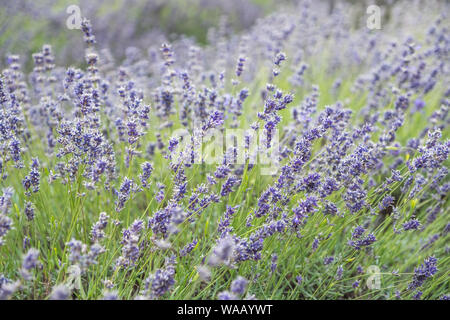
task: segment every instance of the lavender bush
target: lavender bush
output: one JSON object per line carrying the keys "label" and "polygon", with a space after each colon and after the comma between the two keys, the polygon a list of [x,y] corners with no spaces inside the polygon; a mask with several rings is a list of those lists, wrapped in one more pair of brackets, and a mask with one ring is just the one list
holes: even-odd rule
{"label": "lavender bush", "polygon": [[[272,13],[255,21],[246,31],[237,32],[225,22],[210,30],[206,46],[184,36],[171,42],[164,36],[143,35],[132,48],[120,35],[111,48],[114,31],[105,28],[98,37],[95,20],[82,19],[81,30],[64,30],[76,34],[84,45],[66,47],[74,57],[73,65],[57,64],[59,52],[46,44],[32,54],[32,69],[27,72],[21,52],[7,55],[0,79],[0,299],[448,299],[449,277],[449,115],[449,3],[436,1],[399,1],[389,8],[391,19],[381,21],[381,29],[369,30],[366,11],[345,1],[335,3],[331,11],[327,2],[302,0],[278,6]],[[116,53],[119,47],[126,54],[122,60]]]}

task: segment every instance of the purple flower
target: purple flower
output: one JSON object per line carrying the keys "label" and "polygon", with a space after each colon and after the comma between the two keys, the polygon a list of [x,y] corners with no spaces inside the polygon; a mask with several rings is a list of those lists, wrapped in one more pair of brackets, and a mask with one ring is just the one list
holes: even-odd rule
{"label": "purple flower", "polygon": [[304,178],[302,182],[299,186],[299,190],[301,191],[305,191],[309,193],[317,190],[320,185],[320,175],[317,173],[312,173],[310,174]]}
{"label": "purple flower", "polygon": [[31,248],[26,254],[23,259],[22,268],[26,270],[30,270],[36,267],[38,263],[38,261],[37,259],[39,255],[39,251],[37,249]]}
{"label": "purple flower", "polygon": [[366,199],[366,192],[362,187],[360,183],[354,183],[347,187],[346,192],[343,197],[346,203],[347,208],[349,209],[352,214],[353,214],[361,210],[366,204],[365,197]]}
{"label": "purple flower", "polygon": [[328,265],[332,263],[334,261],[334,257],[332,256],[328,256],[326,257],[325,257],[323,261],[324,265]]}
{"label": "purple flower", "polygon": [[340,280],[342,279],[343,271],[343,267],[341,266],[339,266],[336,272],[335,280],[336,278],[336,280]]}
{"label": "purple flower", "polygon": [[27,201],[25,205],[25,207],[24,211],[26,216],[29,221],[32,221],[34,219],[35,215],[35,209],[33,203],[29,201]]}
{"label": "purple flower", "polygon": [[198,242],[197,239],[195,239],[190,243],[189,243],[184,247],[180,250],[180,256],[184,257],[185,256],[189,254],[196,246]]}
{"label": "purple flower", "polygon": [[333,178],[327,178],[320,188],[320,197],[323,198],[324,198],[330,195],[335,191],[339,190],[339,186],[337,181]]}
{"label": "purple flower", "polygon": [[215,247],[214,246],[213,252],[209,259],[208,263],[213,266],[219,265],[219,264],[228,262],[232,257],[233,253],[235,249],[235,244],[233,240],[229,237],[225,237],[225,238],[219,240],[219,241]]}
{"label": "purple flower", "polygon": [[325,201],[325,205],[323,209],[323,214],[326,215],[330,215],[334,216],[337,215],[338,211],[338,209],[336,205],[332,202],[328,201]]}
{"label": "purple flower", "polygon": [[417,111],[419,111],[423,109],[426,105],[426,103],[422,100],[418,98],[418,99],[415,100],[414,104]]}
{"label": "purple flower", "polygon": [[164,61],[165,61],[165,66],[168,67],[175,63],[173,56],[173,52],[171,47],[170,44],[164,43],[161,45],[161,49],[160,49],[162,53]]}
{"label": "purple flower", "polygon": [[232,207],[227,205],[224,217],[219,220],[218,231],[220,235],[220,238],[223,238],[227,236],[233,229],[234,228],[230,227],[232,218],[239,206]]}
{"label": "purple flower", "polygon": [[412,281],[408,286],[408,290],[413,290],[422,286],[426,279],[427,279],[435,275],[438,270],[437,267],[437,260],[435,257],[431,256],[424,260],[424,263],[414,270],[413,280]]}
{"label": "purple flower", "polygon": [[140,255],[140,247],[139,245],[140,235],[144,227],[144,223],[141,219],[136,219],[129,228],[122,231],[122,242],[121,240],[122,248],[122,253],[120,257],[116,260],[116,266],[121,267],[133,267],[137,261]]}
{"label": "purple flower", "polygon": [[238,276],[231,284],[231,292],[237,295],[243,295],[245,292],[248,282],[248,280],[240,276]]}
{"label": "purple flower", "polygon": [[176,138],[171,138],[169,141],[168,151],[173,152],[179,143],[179,140]]}
{"label": "purple flower", "polygon": [[7,216],[11,207],[11,198],[13,194],[13,189],[11,188],[4,188],[3,190],[3,194],[0,198],[0,247],[3,243],[3,238],[12,228],[12,219]]}
{"label": "purple flower", "polygon": [[312,245],[312,250],[313,252],[318,248],[319,244],[319,239],[316,237],[313,242]]}
{"label": "purple flower", "polygon": [[133,190],[133,180],[126,177],[125,176],[120,187],[118,195],[118,199],[116,202],[116,211],[119,212],[124,208],[125,204],[128,200],[130,197]]}
{"label": "purple flower", "polygon": [[247,59],[243,56],[240,56],[238,59],[237,63],[236,72],[236,76],[239,78],[244,70],[244,64],[246,60]]}
{"label": "purple flower", "polygon": [[37,158],[33,158],[31,164],[31,169],[29,174],[23,179],[22,183],[26,191],[26,195],[30,195],[29,189],[32,188],[33,192],[35,193],[39,191],[40,183],[40,171],[39,173],[40,166],[39,162]]}
{"label": "purple flower", "polygon": [[318,207],[317,202],[317,198],[313,196],[307,196],[305,200],[301,201],[296,208],[293,209],[294,216],[293,221],[294,225],[301,224],[302,220],[308,217],[308,214],[311,214],[318,210],[316,208]]}
{"label": "purple flower", "polygon": [[363,274],[364,272],[364,271],[361,265],[358,265],[357,268],[357,273],[359,274]]}
{"label": "purple flower", "polygon": [[393,206],[394,202],[394,198],[392,196],[388,195],[386,195],[383,199],[379,205],[379,210],[381,211],[385,210],[389,207]]}
{"label": "purple flower", "polygon": [[202,127],[202,131],[205,132],[209,130],[211,128],[216,128],[220,126],[224,123],[224,115],[222,112],[218,111],[214,111],[210,116],[206,124]]}
{"label": "purple flower", "polygon": [[271,261],[272,262],[271,265],[271,272],[274,273],[277,267],[278,254],[277,256],[277,254],[272,254]]}
{"label": "purple flower", "polygon": [[229,177],[222,186],[221,191],[220,193],[223,198],[232,192],[232,188],[240,184],[241,182],[240,178],[239,180],[235,175],[233,175]]}
{"label": "purple flower", "polygon": [[218,179],[222,179],[226,178],[229,173],[231,170],[229,166],[227,165],[221,165],[219,166],[218,166],[214,174],[214,176]]}
{"label": "purple flower", "polygon": [[403,224],[403,227],[404,231],[412,230],[416,230],[420,228],[421,226],[420,221],[416,219],[411,219]]}
{"label": "purple flower", "polygon": [[348,244],[354,248],[354,249],[359,250],[363,247],[365,247],[369,246],[375,242],[376,241],[376,237],[372,234],[371,233],[365,236],[364,235],[366,231],[362,226],[357,226],[352,233],[351,240],[348,241]]}
{"label": "purple flower", "polygon": [[238,300],[237,296],[236,296],[228,291],[223,291],[218,294],[218,299],[221,300]]}
{"label": "purple flower", "polygon": [[142,187],[147,188],[148,186],[148,180],[150,177],[153,171],[153,167],[151,163],[149,162],[145,162],[141,164],[142,173],[141,174],[139,177],[141,181]]}
{"label": "purple flower", "polygon": [[52,300],[68,300],[70,296],[71,292],[71,291],[66,285],[62,284],[55,286],[52,291],[50,298]]}
{"label": "purple flower", "polygon": [[164,189],[165,189],[165,185],[161,184],[162,183],[157,183],[157,186],[159,190],[155,196],[155,200],[156,199],[158,203],[160,203],[164,200],[165,196]]}
{"label": "purple flower", "polygon": [[39,265],[38,256],[39,258],[39,250],[32,248],[28,250],[28,251],[23,258],[22,266],[21,270],[21,274],[25,280],[30,280],[32,279],[32,275],[30,273],[31,270],[35,268]]}
{"label": "purple flower", "polygon": [[88,46],[92,45],[96,42],[95,37],[92,32],[92,27],[90,21],[86,19],[83,19],[81,25],[82,32],[84,33],[84,40]]}
{"label": "purple flower", "polygon": [[101,212],[99,216],[99,220],[92,226],[91,233],[91,239],[94,243],[95,242],[105,237],[105,235],[104,231],[107,226],[109,218],[109,217],[105,212]]}
{"label": "purple flower", "polygon": [[349,245],[353,247],[354,249],[359,250],[363,247],[367,247],[374,243],[377,239],[376,238],[373,234],[369,234],[366,236],[356,241],[349,241]]}
{"label": "purple flower", "polygon": [[278,52],[275,58],[274,63],[275,65],[280,66],[280,64],[281,62],[286,60],[286,54],[282,52]]}
{"label": "purple flower", "polygon": [[352,234],[352,239],[358,239],[363,235],[366,230],[361,226],[357,226],[354,230]]}
{"label": "purple flower", "polygon": [[175,283],[174,274],[175,276],[175,261],[174,256],[170,258],[166,259],[166,267],[162,269],[159,269],[145,281],[146,285],[146,291],[150,293],[150,295],[156,297],[160,297],[171,289]]}
{"label": "purple flower", "polygon": [[413,295],[413,299],[416,300],[420,300],[422,295],[423,295],[423,292],[422,291],[418,291]]}
{"label": "purple flower", "polygon": [[106,291],[103,296],[103,300],[117,300],[119,299],[118,294],[118,292],[116,291]]}

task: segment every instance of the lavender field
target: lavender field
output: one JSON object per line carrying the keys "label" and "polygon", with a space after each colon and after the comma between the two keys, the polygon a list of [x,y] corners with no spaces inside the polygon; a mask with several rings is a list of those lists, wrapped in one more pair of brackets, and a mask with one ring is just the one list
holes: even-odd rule
{"label": "lavender field", "polygon": [[376,7],[365,1],[176,0],[90,1],[0,1],[0,299],[107,300],[159,299],[280,300],[450,299],[449,125],[450,87],[450,5],[448,1],[379,1]]}

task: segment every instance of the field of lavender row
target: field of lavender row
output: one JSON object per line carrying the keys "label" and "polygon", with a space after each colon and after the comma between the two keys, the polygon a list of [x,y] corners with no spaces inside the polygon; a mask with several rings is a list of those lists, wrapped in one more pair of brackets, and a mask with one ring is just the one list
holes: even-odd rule
{"label": "field of lavender row", "polygon": [[[450,56],[449,3],[445,1],[400,1],[368,10],[348,1],[284,1],[278,4],[271,1],[199,1],[187,12],[179,1],[136,1],[135,13],[151,11],[157,22],[145,22],[145,15],[137,15],[133,26],[124,18],[134,12],[118,5],[107,16],[114,19],[102,20],[102,10],[92,11],[82,1],[79,7],[83,15],[76,29],[77,17],[67,20],[66,1],[55,1],[46,13],[38,10],[39,21],[54,19],[57,32],[37,24],[31,41],[22,41],[33,27],[16,6],[0,13],[1,20],[17,12],[1,30],[0,97],[0,299],[222,299],[450,299],[449,152]],[[62,33],[65,40],[49,46]],[[207,6],[213,11],[200,11]]]}

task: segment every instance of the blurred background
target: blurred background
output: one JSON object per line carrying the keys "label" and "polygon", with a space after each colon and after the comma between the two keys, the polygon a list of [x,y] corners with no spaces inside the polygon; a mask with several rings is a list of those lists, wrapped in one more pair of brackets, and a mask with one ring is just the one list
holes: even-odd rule
{"label": "blurred background", "polygon": [[256,19],[268,13],[281,4],[289,1],[258,0],[93,0],[0,0],[0,54],[3,61],[7,53],[18,53],[29,56],[40,49],[45,42],[52,45],[59,59],[64,61],[56,61],[61,63],[77,61],[81,51],[72,48],[83,48],[81,31],[75,29],[71,30],[66,27],[66,21],[69,16],[65,9],[71,5],[78,5],[81,10],[81,15],[91,20],[99,47],[108,47],[117,59],[123,56],[126,48],[132,46],[142,47],[161,43],[164,39],[169,40],[174,40],[181,37],[191,37],[201,44],[207,43],[208,30],[217,26],[221,23],[226,23],[236,31],[245,29],[252,25]]}
{"label": "blurred background", "polygon": [[[66,27],[66,21],[70,15],[65,11],[69,5],[76,5],[80,7],[82,16],[91,20],[99,48],[108,47],[116,59],[122,59],[128,47],[137,47],[144,50],[151,46],[158,46],[164,41],[172,41],[182,38],[191,38],[201,45],[207,44],[214,35],[214,30],[221,27],[229,29],[230,33],[237,33],[246,29],[253,25],[257,19],[273,12],[280,7],[293,5],[296,0],[95,0],[0,0],[0,66],[4,66],[6,54],[19,53],[27,71],[32,68],[31,54],[40,50],[43,44],[51,44],[55,52],[57,64],[76,64],[83,60],[83,50],[81,30],[71,30]],[[395,2],[390,0],[366,1],[355,0],[348,1],[359,7],[363,16],[368,5],[375,3],[384,7],[382,19],[389,19],[389,5]],[[328,3],[331,11],[338,0],[314,0]]]}

